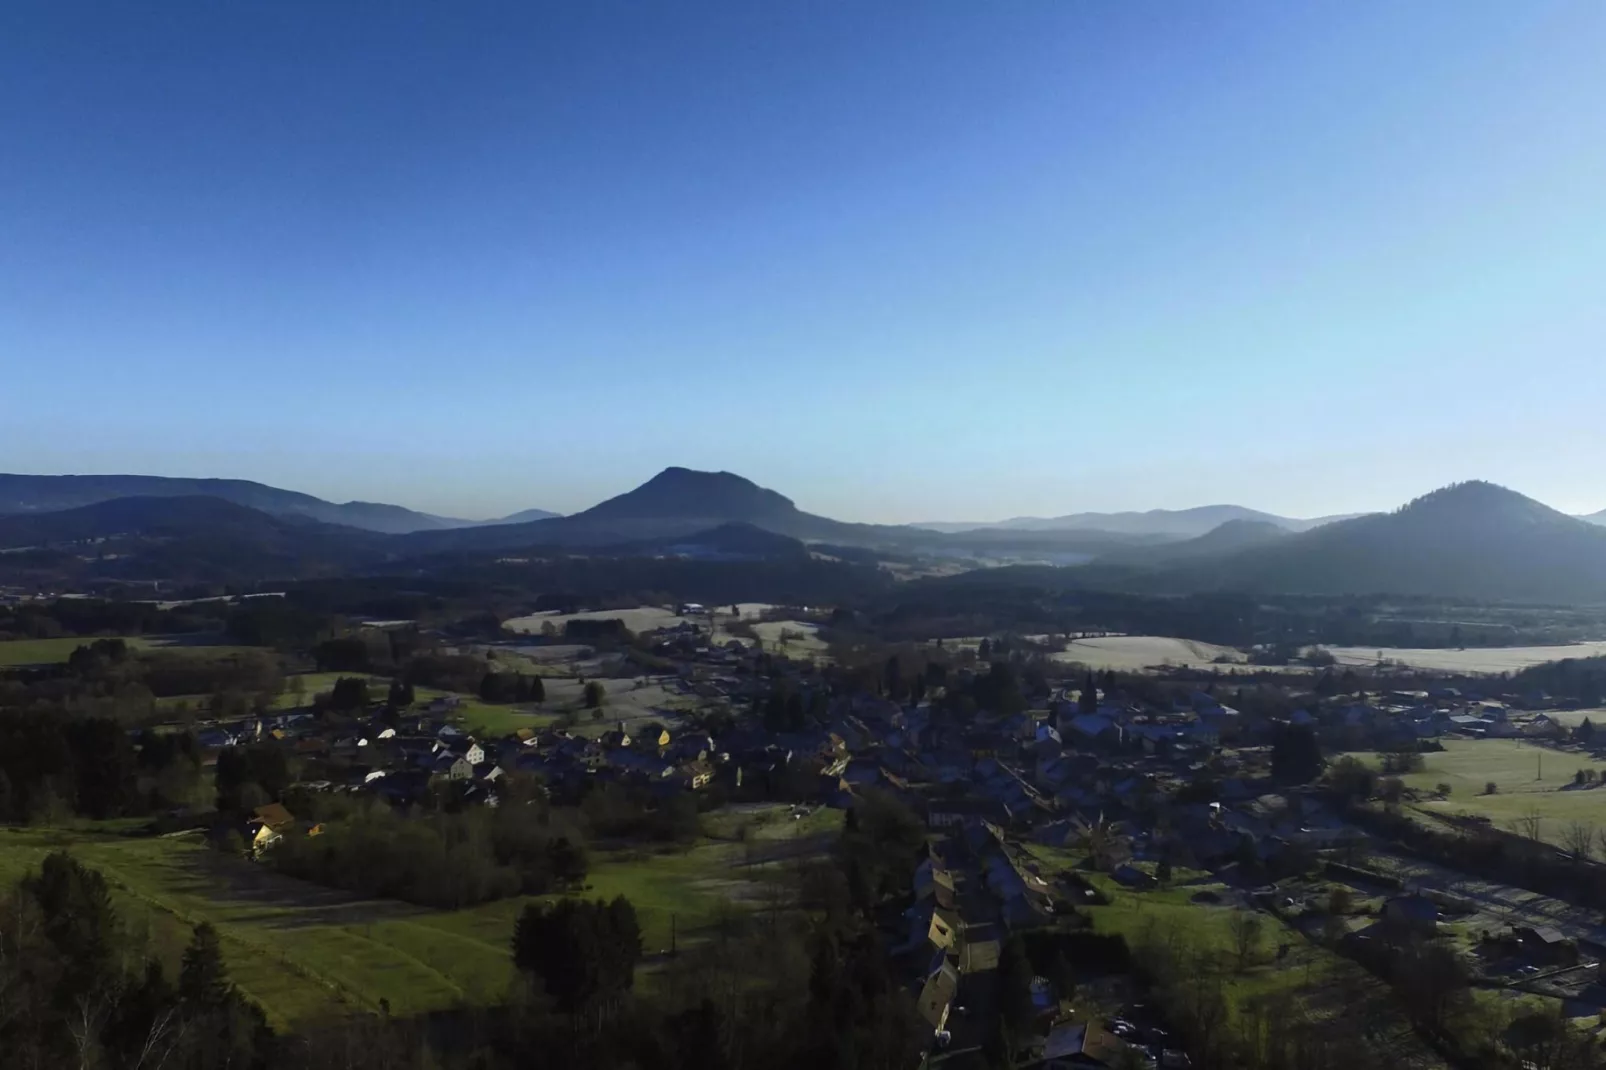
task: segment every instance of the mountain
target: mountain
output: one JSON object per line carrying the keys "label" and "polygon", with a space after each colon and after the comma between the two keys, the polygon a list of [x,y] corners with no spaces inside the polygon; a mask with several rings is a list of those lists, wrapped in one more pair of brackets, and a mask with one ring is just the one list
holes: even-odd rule
{"label": "mountain", "polygon": [[434,516],[387,504],[356,501],[338,504],[300,493],[245,480],[184,478],[132,475],[72,475],[50,476],[0,474],[0,516],[65,510],[111,500],[134,497],[211,497],[277,516],[302,516],[323,522],[391,534],[459,527],[471,522]]}
{"label": "mountain", "polygon": [[1246,521],[1272,524],[1287,531],[1303,531],[1351,517],[1339,516],[1304,519],[1283,517],[1235,505],[1212,505],[1179,510],[1153,510],[1141,512],[1081,513],[1052,518],[1020,517],[993,523],[969,524],[953,522],[940,522],[920,524],[914,526],[945,533],[954,533],[979,529],[1028,531],[1094,530],[1118,534],[1186,539],[1202,536],[1231,521]]}
{"label": "mountain", "polygon": [[1197,537],[1178,541],[1167,541],[1112,551],[1099,558],[1100,564],[1161,565],[1217,557],[1251,549],[1258,549],[1290,537],[1291,532],[1277,523],[1245,519],[1232,519]]}
{"label": "mountain", "polygon": [[1370,515],[1334,523],[1253,547],[1179,565],[1154,577],[1157,586],[1178,590],[1231,589],[1296,594],[1355,594],[1382,593],[1512,601],[1577,603],[1606,600],[1606,529],[1564,514],[1513,491],[1484,482],[1466,482],[1435,491],[1392,513]]}
{"label": "mountain", "polygon": [[528,523],[495,525],[449,531],[415,532],[403,540],[410,552],[480,551],[545,546],[603,546],[692,535],[737,522],[796,539],[856,545],[885,545],[940,537],[901,527],[844,523],[800,511],[787,497],[730,472],[708,472],[670,466],[636,488],[576,514]]}
{"label": "mountain", "polygon": [[1576,518],[1595,525],[1606,526],[1606,510],[1602,510],[1592,514],[1582,515]]}
{"label": "mountain", "polygon": [[0,516],[0,571],[13,576],[33,574],[74,579],[159,579],[175,581],[238,582],[333,574],[362,565],[382,555],[385,536],[349,527],[327,524],[300,515],[278,516],[219,498],[199,496],[122,497],[66,510]]}
{"label": "mountain", "polygon": [[672,536],[604,547],[600,552],[624,556],[641,555],[683,557],[705,560],[752,560],[776,558],[808,558],[809,550],[801,540],[776,533],[743,522],[730,522],[708,530],[682,536]]}
{"label": "mountain", "polygon": [[528,509],[500,518],[481,521],[463,521],[453,522],[448,526],[457,527],[464,527],[471,526],[475,527],[499,525],[519,524],[555,518],[561,515],[555,512],[536,508]]}

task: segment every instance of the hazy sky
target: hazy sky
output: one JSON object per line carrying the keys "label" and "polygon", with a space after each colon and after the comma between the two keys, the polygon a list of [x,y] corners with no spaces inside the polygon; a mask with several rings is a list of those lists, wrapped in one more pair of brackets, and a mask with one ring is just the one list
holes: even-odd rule
{"label": "hazy sky", "polygon": [[231,476],[468,516],[583,507],[673,464],[738,471],[820,513],[861,520],[978,519],[1231,501],[1293,515],[1384,508],[1454,479],[1490,478],[1575,512],[1606,504],[1606,2],[1479,0],[1332,3],[1019,0],[440,3],[14,0],[0,5],[0,470]]}

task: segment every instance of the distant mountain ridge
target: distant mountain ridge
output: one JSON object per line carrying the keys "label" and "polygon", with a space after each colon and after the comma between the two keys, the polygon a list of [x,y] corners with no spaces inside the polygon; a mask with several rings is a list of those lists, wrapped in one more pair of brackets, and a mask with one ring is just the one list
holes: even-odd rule
{"label": "distant mountain ridge", "polygon": [[1297,532],[1354,517],[1350,514],[1306,519],[1283,517],[1236,505],[1222,504],[1175,510],[1161,509],[1110,513],[1086,512],[1051,518],[1023,517],[988,523],[930,522],[911,526],[948,533],[978,530],[1054,531],[1067,530],[1095,530],[1118,534],[1167,537],[1185,539],[1202,536],[1228,522],[1243,521],[1272,524],[1284,530]]}
{"label": "distant mountain ridge", "polygon": [[[1391,512],[1335,521],[1304,531],[1289,531],[1274,520],[1236,515],[1193,537],[1174,534],[1183,525],[1239,507],[1210,507],[1167,515],[1167,532],[1142,534],[1096,529],[982,529],[947,535],[914,527],[846,523],[802,511],[787,497],[735,474],[674,467],[581,513],[521,522],[385,533],[322,520],[295,494],[240,481],[197,481],[281,510],[206,495],[118,497],[72,508],[43,509],[65,498],[34,495],[30,511],[0,514],[0,574],[19,581],[200,579],[227,582],[333,575],[396,568],[424,573],[523,550],[538,558],[684,557],[707,562],[796,559],[853,551],[876,557],[967,562],[974,568],[1021,561],[1061,566],[1042,574],[1074,587],[1176,594],[1216,590],[1271,594],[1353,595],[1392,594],[1538,603],[1606,602],[1606,525],[1566,515],[1504,487],[1477,481],[1444,487]],[[105,487],[68,485],[76,493],[101,493]],[[334,515],[353,515],[350,502]]]}
{"label": "distant mountain ridge", "polygon": [[1391,513],[1372,514],[1293,534],[1259,546],[1177,566],[1156,576],[1153,585],[1174,590],[1231,589],[1292,594],[1401,594],[1512,601],[1572,603],[1606,601],[1606,528],[1559,512],[1514,491],[1480,480],[1438,489]]}
{"label": "distant mountain ridge", "polygon": [[211,497],[277,516],[302,516],[326,523],[343,525],[373,532],[393,534],[539,519],[558,515],[542,510],[527,510],[508,519],[478,522],[436,516],[388,504],[357,501],[336,504],[304,493],[282,489],[247,480],[129,475],[30,475],[0,474],[0,516],[60,511],[123,498]]}

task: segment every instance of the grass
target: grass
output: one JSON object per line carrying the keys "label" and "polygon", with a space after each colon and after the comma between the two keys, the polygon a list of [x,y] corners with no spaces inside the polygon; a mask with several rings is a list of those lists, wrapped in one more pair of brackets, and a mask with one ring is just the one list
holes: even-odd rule
{"label": "grass", "polygon": [[[1434,793],[1441,782],[1451,787],[1449,798],[1425,800],[1417,805],[1427,813],[1482,815],[1501,828],[1529,815],[1539,816],[1541,838],[1558,843],[1565,826],[1572,821],[1601,822],[1606,816],[1606,789],[1579,789],[1572,787],[1575,771],[1594,765],[1587,755],[1566,753],[1509,739],[1446,739],[1444,751],[1424,754],[1424,770],[1401,776],[1406,786],[1426,795]],[[1495,795],[1484,795],[1485,785],[1493,781],[1499,789]],[[1377,765],[1379,758],[1375,754],[1360,754],[1361,758]]]}
{"label": "grass", "polygon": [[[65,663],[77,647],[93,643],[93,638],[74,638],[32,639],[0,641],[0,667],[8,667]],[[132,647],[143,648],[147,645],[145,640],[135,637],[121,637]]]}
{"label": "grass", "polygon": [[[149,938],[151,950],[175,970],[194,925],[207,920],[219,930],[230,975],[280,1029],[333,1013],[378,1009],[383,999],[400,1016],[501,999],[512,976],[510,944],[516,918],[532,897],[502,900],[458,911],[434,911],[394,901],[365,900],[279,875],[262,866],[216,855],[194,837],[132,837],[105,825],[70,829],[0,829],[0,884],[8,886],[33,869],[53,850],[65,849],[108,877],[126,919]],[[648,956],[670,946],[672,932],[683,947],[733,902],[751,901],[763,886],[761,867],[744,873],[742,849],[733,844],[703,841],[688,851],[595,853],[584,897],[609,899],[622,894],[636,906]]]}

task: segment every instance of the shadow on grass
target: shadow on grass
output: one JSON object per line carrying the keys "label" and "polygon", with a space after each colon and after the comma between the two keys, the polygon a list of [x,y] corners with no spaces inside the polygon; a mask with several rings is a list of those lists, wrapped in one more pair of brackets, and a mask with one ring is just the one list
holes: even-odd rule
{"label": "shadow on grass", "polygon": [[180,879],[173,881],[171,892],[254,909],[230,911],[227,922],[279,929],[359,925],[398,919],[406,919],[434,913],[431,909],[395,900],[367,898],[282,875],[261,864],[201,853],[173,860]]}

